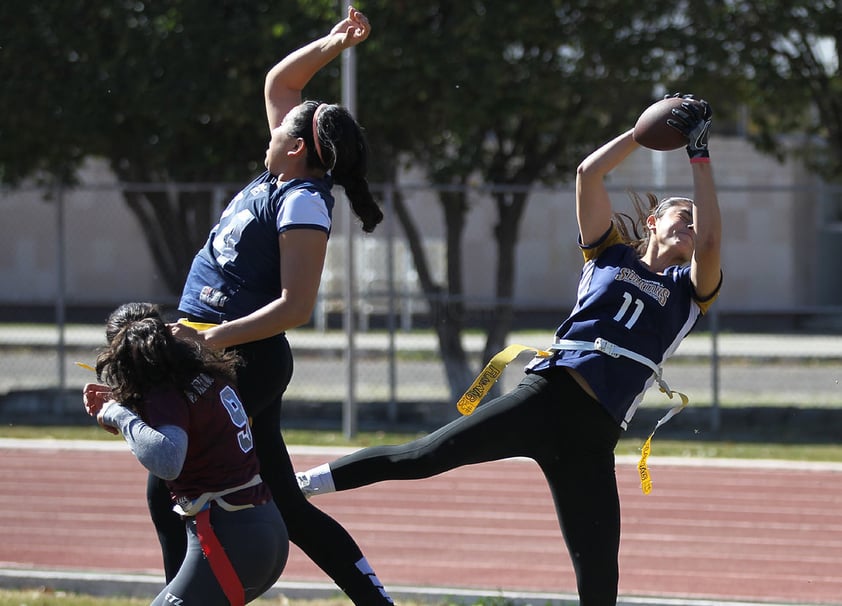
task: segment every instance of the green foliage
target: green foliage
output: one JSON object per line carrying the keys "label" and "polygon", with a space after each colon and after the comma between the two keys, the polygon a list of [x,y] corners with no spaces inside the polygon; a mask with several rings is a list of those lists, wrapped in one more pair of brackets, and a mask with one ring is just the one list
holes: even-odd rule
{"label": "green foliage", "polygon": [[[826,0],[750,0],[630,3],[623,0],[556,0],[522,5],[504,0],[409,2],[405,0],[370,0],[360,4],[373,23],[371,39],[357,48],[358,114],[370,137],[373,151],[372,181],[390,182],[402,162],[414,161],[438,183],[462,184],[477,176],[488,182],[527,186],[571,180],[577,164],[589,150],[631,125],[643,107],[663,92],[693,92],[704,96],[715,108],[715,133],[734,129],[742,105],[750,109],[749,134],[760,148],[782,156],[785,132],[805,135],[799,151],[811,167],[832,179],[842,174],[842,79],[838,65],[821,54],[842,46],[840,5]],[[59,2],[32,0],[0,3],[0,108],[0,182],[14,184],[29,176],[72,183],[76,167],[88,156],[105,157],[120,180],[127,183],[208,182],[243,183],[260,171],[268,137],[261,93],[266,69],[289,51],[326,32],[341,14],[336,0],[296,0],[281,7],[265,0],[234,0],[211,4],[199,0]],[[165,281],[176,294],[191,258],[215,218],[208,215],[212,191],[175,195],[162,191],[134,191],[125,198],[146,232],[147,241]],[[501,197],[499,243],[512,249],[525,199]],[[305,92],[311,98],[340,99],[340,61],[319,72]],[[458,246],[467,200],[448,194],[441,203],[454,208],[449,243]],[[500,296],[510,291],[509,250],[501,250]],[[447,286],[460,293],[459,275]]]}
{"label": "green foliage", "polygon": [[[656,0],[643,4],[614,0],[598,3],[576,0],[536,3],[527,12],[517,3],[497,1],[412,3],[401,0],[373,0],[359,4],[373,20],[372,38],[358,49],[360,115],[385,163],[408,150],[444,183],[476,170],[498,182],[526,183],[569,179],[581,154],[629,123],[659,91],[690,90],[704,94],[717,108],[717,119],[728,119],[737,100],[753,107],[753,135],[770,150],[778,133],[794,129],[817,135],[839,148],[839,69],[822,60],[818,40],[840,43],[838,5],[822,0],[795,2],[782,0],[679,3]],[[262,105],[262,79],[268,67],[289,50],[325,32],[340,14],[335,0],[299,0],[280,9],[272,3],[237,0],[212,5],[196,0],[175,0],[166,3],[112,2],[61,3],[36,0],[0,5],[0,74],[5,85],[0,93],[0,158],[5,182],[14,182],[40,169],[66,180],[85,155],[103,155],[124,181],[240,181],[259,168],[267,138]],[[338,61],[315,78],[308,95],[338,98]]]}
{"label": "green foliage", "polygon": [[[12,185],[33,174],[72,183],[75,170],[86,157],[104,157],[120,181],[126,184],[184,182],[247,182],[260,171],[269,137],[263,101],[263,81],[267,68],[290,51],[325,31],[328,2],[308,3],[308,11],[277,11],[272,3],[235,0],[211,6],[198,0],[174,0],[166,3],[118,2],[57,3],[46,0],[0,4],[0,19],[5,25],[0,36],[0,108],[0,176]],[[162,277],[174,294],[180,292],[182,278],[213,221],[213,191],[191,191],[175,194],[154,186],[141,190],[129,187],[123,195],[141,225]],[[327,84],[338,91],[335,81],[314,81],[314,91]]]}
{"label": "green foliage", "polygon": [[842,90],[842,74],[839,63],[839,53],[842,48],[842,8],[838,3],[816,0],[806,2],[756,0],[727,3],[715,14],[711,27],[721,32],[726,59],[717,66],[719,72],[740,83],[740,100],[746,103],[751,113],[751,138],[761,149],[783,156],[790,144],[782,135],[789,134],[802,135],[794,146],[794,153],[802,157],[809,167],[831,180],[838,180],[842,174],[842,106],[839,101]]}
{"label": "green foliage", "polygon": [[[106,157],[122,181],[241,181],[260,166],[268,137],[262,99],[263,76],[273,62],[324,28],[325,13],[309,8],[310,20],[298,11],[280,13],[267,2],[232,1],[212,6],[196,0],[179,0],[165,3],[116,2],[60,3],[39,0],[25,4],[3,3],[0,14],[5,24],[1,60],[4,85],[0,99],[5,110],[0,122],[1,159],[8,180],[13,182],[39,168],[68,171],[89,155]],[[12,145],[24,144],[30,153],[13,153]]]}
{"label": "green foliage", "polygon": [[[629,3],[550,2],[536,4],[524,12],[517,3],[491,2],[410,4],[380,1],[370,10],[375,26],[371,42],[360,48],[360,82],[376,82],[380,85],[361,88],[361,116],[380,145],[409,151],[437,183],[457,183],[477,172],[489,182],[530,184],[540,180],[551,182],[570,180],[583,153],[630,124],[641,109],[653,99],[653,85],[665,71],[659,50],[651,48],[652,38],[628,28],[606,27],[622,19],[628,23],[647,18]],[[412,115],[411,132],[395,115]],[[388,102],[391,112],[380,106]],[[621,97],[625,103],[611,103]]]}

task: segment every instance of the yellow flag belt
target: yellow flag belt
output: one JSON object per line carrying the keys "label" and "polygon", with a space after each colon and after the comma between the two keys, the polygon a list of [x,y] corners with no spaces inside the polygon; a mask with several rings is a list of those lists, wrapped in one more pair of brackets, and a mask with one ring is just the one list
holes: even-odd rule
{"label": "yellow flag belt", "polygon": [[592,343],[583,341],[557,340],[549,351],[527,346],[515,344],[508,346],[493,357],[479,374],[467,391],[461,396],[456,405],[459,412],[463,415],[470,415],[500,377],[504,369],[523,352],[530,351],[540,357],[550,357],[554,355],[554,350],[568,349],[598,351],[614,357],[627,357],[652,368],[660,389],[664,393],[671,399],[675,394],[679,396],[681,403],[673,407],[659,420],[641,448],[641,456],[638,466],[642,492],[648,495],[652,489],[651,475],[648,469],[647,460],[651,452],[651,440],[656,430],[686,407],[690,399],[684,394],[670,389],[663,379],[661,368],[650,360],[631,351],[614,345],[602,339],[598,339]]}

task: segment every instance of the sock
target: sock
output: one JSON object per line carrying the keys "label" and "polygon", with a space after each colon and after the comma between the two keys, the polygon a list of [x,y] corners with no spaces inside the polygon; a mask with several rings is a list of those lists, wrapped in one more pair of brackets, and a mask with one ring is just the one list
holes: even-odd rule
{"label": "sock", "polygon": [[328,463],[313,468],[304,472],[296,474],[299,486],[302,492],[307,496],[326,493],[335,492],[335,488],[332,475]]}

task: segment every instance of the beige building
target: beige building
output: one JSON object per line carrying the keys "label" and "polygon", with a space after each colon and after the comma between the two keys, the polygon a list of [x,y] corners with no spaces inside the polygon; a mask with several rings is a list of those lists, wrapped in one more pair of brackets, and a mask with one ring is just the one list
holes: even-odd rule
{"label": "beige building", "polygon": [[[726,282],[720,300],[720,310],[743,313],[786,313],[842,304],[842,217],[832,212],[842,198],[840,191],[827,188],[793,161],[783,164],[759,154],[741,138],[712,137],[711,148],[724,222],[723,262]],[[66,306],[112,306],[128,300],[150,300],[173,306],[178,298],[162,284],[137,222],[127,208],[112,177],[95,162],[82,171],[80,187],[62,193],[63,212],[57,212],[57,199],[45,200],[43,190],[0,191],[5,230],[0,278],[7,287],[0,294],[0,308],[35,306],[50,307],[62,299]],[[552,189],[536,189],[530,198],[517,251],[516,306],[520,309],[568,309],[573,303],[582,258],[575,244],[576,228],[572,183]],[[424,312],[412,266],[398,225],[391,229],[382,226],[370,236],[353,227],[357,287],[364,298],[360,308],[370,313],[382,308],[384,297],[366,299],[369,293],[387,290],[387,251],[394,250],[395,293],[416,295],[398,299],[406,323],[412,313]],[[685,151],[656,152],[640,149],[612,175],[609,183],[616,206],[627,205],[626,189],[665,195],[693,195]],[[471,194],[471,206],[465,238],[465,288],[469,299],[481,305],[493,296],[496,255],[491,234],[497,219],[492,199],[478,190]],[[419,176],[405,175],[406,200],[420,228],[437,279],[444,279],[443,219],[435,192]],[[335,213],[337,226],[331,240],[323,287],[326,309],[341,305],[346,250],[345,206],[339,201]]]}

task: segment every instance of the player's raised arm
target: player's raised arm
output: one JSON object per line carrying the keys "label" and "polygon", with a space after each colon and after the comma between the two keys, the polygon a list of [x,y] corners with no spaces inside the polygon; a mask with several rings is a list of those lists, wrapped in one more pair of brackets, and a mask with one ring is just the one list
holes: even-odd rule
{"label": "player's raised arm", "polygon": [[370,25],[365,15],[353,7],[349,7],[348,15],[334,26],[328,34],[292,52],[270,69],[267,75],[264,88],[267,117],[270,130],[278,127],[288,112],[302,101],[302,90],[315,74],[347,48],[353,47],[366,39],[370,32]]}
{"label": "player's raised arm", "polygon": [[693,99],[692,95],[686,95],[685,100],[680,107],[672,111],[674,117],[669,121],[671,126],[684,134],[688,142],[686,148],[691,165],[694,186],[693,207],[693,230],[695,234],[695,246],[691,263],[691,279],[698,295],[703,300],[717,291],[721,280],[721,218],[708,147],[708,136],[712,118],[712,109],[706,101]]}
{"label": "player's raised arm", "polygon": [[577,215],[582,245],[591,245],[606,233],[610,225],[613,212],[611,202],[604,181],[605,176],[638,147],[632,136],[631,129],[608,142],[587,156],[578,167],[576,178],[576,193]]}

